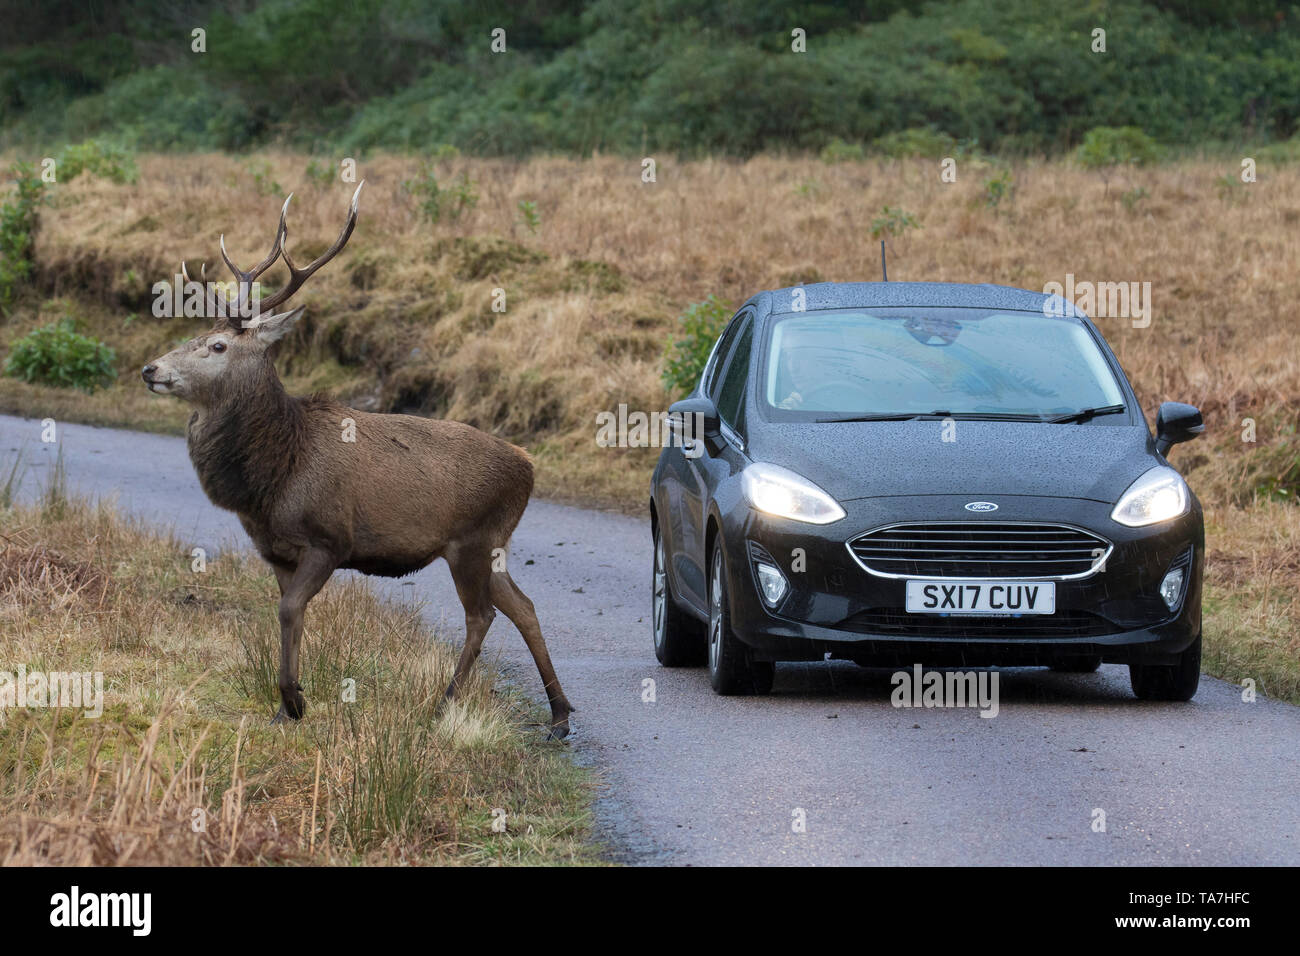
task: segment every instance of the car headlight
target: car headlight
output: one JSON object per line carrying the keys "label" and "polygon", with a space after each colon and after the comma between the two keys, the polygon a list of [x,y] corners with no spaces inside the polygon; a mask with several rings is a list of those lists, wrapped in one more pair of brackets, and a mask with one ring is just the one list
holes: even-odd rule
{"label": "car headlight", "polygon": [[745,496],[754,508],[771,515],[814,524],[828,524],[844,517],[846,513],[833,498],[819,487],[790,470],[769,463],[753,463],[742,472],[742,488]]}
{"label": "car headlight", "polygon": [[1190,496],[1186,483],[1178,472],[1167,466],[1158,466],[1149,470],[1131,484],[1118,501],[1111,514],[1113,520],[1130,527],[1142,527],[1170,520],[1188,512]]}

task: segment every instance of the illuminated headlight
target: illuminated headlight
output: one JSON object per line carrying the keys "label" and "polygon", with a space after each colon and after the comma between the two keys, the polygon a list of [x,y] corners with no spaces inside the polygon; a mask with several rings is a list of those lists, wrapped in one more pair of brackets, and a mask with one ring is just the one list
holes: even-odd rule
{"label": "illuminated headlight", "polygon": [[775,566],[766,562],[759,562],[755,564],[755,569],[759,583],[762,596],[767,606],[775,608],[788,591],[788,584],[782,572]]}
{"label": "illuminated headlight", "polygon": [[1189,505],[1189,493],[1185,482],[1175,470],[1167,466],[1157,466],[1139,477],[1122,495],[1111,513],[1112,520],[1130,527],[1142,527],[1170,520],[1187,513]]}
{"label": "illuminated headlight", "polygon": [[1163,579],[1159,589],[1161,597],[1171,611],[1175,609],[1180,599],[1186,571],[1180,567],[1169,571]]}
{"label": "illuminated headlight", "polygon": [[768,514],[793,520],[821,525],[831,523],[845,517],[845,512],[829,494],[792,471],[767,463],[753,463],[742,472],[742,487],[745,496],[753,507]]}

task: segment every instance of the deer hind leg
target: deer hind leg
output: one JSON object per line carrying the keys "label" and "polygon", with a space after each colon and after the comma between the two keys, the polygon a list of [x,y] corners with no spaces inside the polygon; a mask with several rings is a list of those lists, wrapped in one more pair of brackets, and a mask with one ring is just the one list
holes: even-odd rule
{"label": "deer hind leg", "polygon": [[303,627],[303,618],[306,605],[320,590],[336,568],[336,562],[328,553],[321,551],[308,551],[292,573],[276,567],[276,574],[280,587],[279,620],[281,631],[281,645],[279,679],[281,706],[272,723],[283,723],[286,719],[299,720],[305,713],[305,701],[299,681],[299,656]]}
{"label": "deer hind leg", "polygon": [[478,657],[488,629],[495,617],[495,610],[490,596],[491,552],[488,547],[458,545],[448,549],[445,555],[448,561],[456,589],[466,615],[466,638],[453,677],[444,695],[444,700],[453,699],[467,678],[468,673]]}
{"label": "deer hind leg", "polygon": [[562,739],[569,734],[569,714],[574,710],[565,696],[553,667],[532,602],[519,588],[506,571],[502,570],[491,574],[491,600],[517,627],[534,659],[545,688],[552,715],[550,736],[554,739]]}

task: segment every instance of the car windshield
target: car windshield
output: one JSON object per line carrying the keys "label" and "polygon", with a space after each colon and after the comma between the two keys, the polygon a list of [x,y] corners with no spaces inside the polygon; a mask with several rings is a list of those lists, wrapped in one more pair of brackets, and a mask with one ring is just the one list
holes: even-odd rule
{"label": "car windshield", "polygon": [[1039,419],[1070,415],[1087,409],[1122,411],[1124,396],[1103,354],[1084,324],[1074,317],[1050,317],[1038,312],[997,312],[968,308],[910,308],[875,310],[828,310],[775,316],[769,327],[761,394],[770,417],[788,420],[808,420],[941,414]]}

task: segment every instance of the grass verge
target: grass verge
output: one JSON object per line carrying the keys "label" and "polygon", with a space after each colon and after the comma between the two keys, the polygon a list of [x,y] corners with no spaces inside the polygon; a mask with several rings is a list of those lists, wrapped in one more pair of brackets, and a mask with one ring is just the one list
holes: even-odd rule
{"label": "grass verge", "polygon": [[308,610],[302,677],[310,708],[300,725],[269,727],[276,700],[277,623],[275,578],[254,558],[224,553],[199,573],[181,544],[96,507],[51,493],[39,506],[0,510],[0,671],[103,673],[102,717],[85,717],[85,707],[0,707],[0,865],[121,865],[580,864],[600,862],[590,838],[590,780],[559,745],[542,740],[546,718],[531,702],[479,668],[462,698],[439,715],[434,709],[455,665],[454,649],[432,637],[415,607],[383,603],[360,581],[331,582]]}

